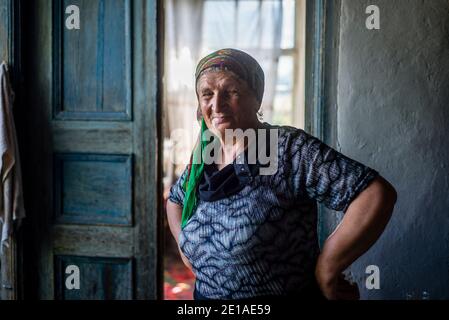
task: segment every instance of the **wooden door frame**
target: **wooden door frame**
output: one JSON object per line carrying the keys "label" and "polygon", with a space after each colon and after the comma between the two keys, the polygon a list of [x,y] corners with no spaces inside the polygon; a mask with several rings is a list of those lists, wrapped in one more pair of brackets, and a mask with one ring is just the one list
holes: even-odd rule
{"label": "wooden door frame", "polygon": [[164,248],[165,230],[164,226],[165,218],[165,213],[163,199],[163,113],[163,85],[164,65],[165,47],[164,43],[165,27],[165,11],[164,0],[156,0],[157,36],[156,35],[157,45],[157,95],[156,99],[157,139],[158,143],[157,148],[157,209],[157,224],[156,228],[157,242],[157,262],[156,266],[157,280],[157,293],[156,300],[164,300]]}
{"label": "wooden door frame", "polygon": [[341,0],[307,0],[306,12],[306,95],[306,131],[327,142],[331,143],[336,142],[331,119],[332,108],[337,104],[335,90],[337,86],[338,58],[339,34],[339,23]]}
{"label": "wooden door frame", "polygon": [[[306,102],[305,113],[305,130],[329,145],[338,149],[337,130],[337,92],[339,45],[339,25],[341,5],[341,0],[307,0],[306,7],[306,82],[305,98]],[[334,222],[327,208],[319,203],[318,210],[318,232],[320,245],[325,241]]]}

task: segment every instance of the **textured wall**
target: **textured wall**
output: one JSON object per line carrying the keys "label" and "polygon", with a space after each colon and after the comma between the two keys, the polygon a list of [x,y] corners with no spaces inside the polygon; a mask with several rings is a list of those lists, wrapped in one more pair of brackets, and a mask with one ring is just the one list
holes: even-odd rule
{"label": "textured wall", "polygon": [[[394,215],[384,234],[370,251],[358,260],[351,269],[362,290],[362,299],[405,299],[407,294],[415,298],[421,299],[423,291],[427,291],[431,299],[449,299],[449,78],[449,0],[380,0],[376,1],[354,0],[342,0],[340,23],[340,39],[338,71],[337,108],[337,144],[342,152],[376,169],[396,187],[399,196]],[[371,263],[380,267],[381,290],[365,290],[365,267]],[[372,31],[365,28],[365,8],[372,3],[380,8],[381,29]]]}

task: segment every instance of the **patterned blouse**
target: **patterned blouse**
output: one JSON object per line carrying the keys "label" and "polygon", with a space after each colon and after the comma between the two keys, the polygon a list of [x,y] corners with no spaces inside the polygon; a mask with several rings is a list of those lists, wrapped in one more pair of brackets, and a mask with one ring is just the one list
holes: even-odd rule
{"label": "patterned blouse", "polygon": [[[250,179],[246,179],[245,185],[236,193],[218,200],[207,201],[201,196],[193,215],[181,232],[179,239],[181,250],[192,265],[196,278],[195,290],[203,296],[212,299],[241,299],[261,296],[294,294],[309,286],[314,280],[314,270],[319,250],[317,231],[317,201],[334,210],[345,212],[350,204],[357,196],[379,174],[374,170],[345,156],[302,130],[286,126],[274,126],[267,124],[271,129],[278,129],[278,167],[276,173],[269,175],[260,175],[246,166]],[[181,206],[185,197],[182,186],[187,174],[186,169],[170,191],[169,200]],[[236,171],[243,170],[238,166],[234,164]]]}

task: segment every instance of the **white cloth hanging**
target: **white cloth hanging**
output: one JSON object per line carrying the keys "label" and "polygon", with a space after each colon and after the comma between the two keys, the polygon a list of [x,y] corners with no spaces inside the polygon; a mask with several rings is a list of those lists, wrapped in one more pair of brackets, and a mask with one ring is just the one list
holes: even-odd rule
{"label": "white cloth hanging", "polygon": [[1,231],[0,254],[3,254],[4,246],[9,246],[8,242],[14,230],[14,224],[20,225],[21,219],[25,217],[24,203],[23,199],[22,184],[20,161],[13,112],[13,105],[14,93],[11,86],[7,63],[3,61],[0,66],[0,174],[1,178],[0,189],[0,217]]}

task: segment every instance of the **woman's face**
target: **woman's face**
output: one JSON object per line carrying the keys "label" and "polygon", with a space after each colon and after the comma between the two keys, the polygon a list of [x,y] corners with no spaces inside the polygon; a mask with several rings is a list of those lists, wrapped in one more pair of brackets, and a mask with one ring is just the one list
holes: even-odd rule
{"label": "woman's face", "polygon": [[208,128],[216,134],[220,134],[224,138],[225,129],[240,129],[245,130],[249,128],[255,128],[258,122],[257,115],[259,104],[254,94],[245,81],[238,78],[234,73],[227,71],[215,71],[213,72],[207,72],[199,78],[197,86],[199,104],[202,115]]}

